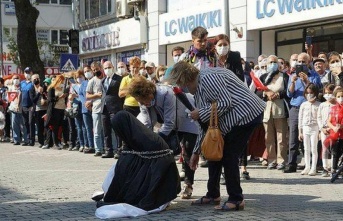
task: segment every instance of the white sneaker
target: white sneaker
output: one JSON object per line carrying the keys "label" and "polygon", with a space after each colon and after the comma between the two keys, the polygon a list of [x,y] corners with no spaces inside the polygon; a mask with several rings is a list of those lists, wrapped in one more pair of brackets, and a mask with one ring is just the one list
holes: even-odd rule
{"label": "white sneaker", "polygon": [[301,173],[301,175],[308,175],[310,171],[310,169],[309,168],[305,168]]}
{"label": "white sneaker", "polygon": [[185,178],[185,171],[184,173],[183,171],[179,173],[180,178],[183,179]]}

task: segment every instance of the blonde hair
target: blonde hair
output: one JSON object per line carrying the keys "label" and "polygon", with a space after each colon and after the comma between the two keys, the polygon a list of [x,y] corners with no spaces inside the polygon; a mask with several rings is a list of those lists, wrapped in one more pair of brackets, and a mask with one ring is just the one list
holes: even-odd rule
{"label": "blonde hair", "polygon": [[199,74],[199,70],[197,68],[185,61],[180,61],[175,64],[174,65],[169,77],[169,83],[173,85],[173,84],[182,85],[182,86],[187,84],[195,80]]}
{"label": "blonde hair", "polygon": [[66,78],[62,75],[57,75],[52,83],[49,85],[48,90],[52,88],[57,89],[55,88],[61,85],[59,84],[63,84],[65,79]]}
{"label": "blonde hair", "polygon": [[132,97],[137,98],[141,98],[146,97],[156,92],[156,85],[150,81],[148,81],[145,77],[139,76],[134,78],[133,78],[128,87],[128,92]]}
{"label": "blonde hair", "polygon": [[74,77],[75,79],[81,77],[85,77],[84,74],[84,73],[83,69],[78,69],[78,70],[74,72]]}

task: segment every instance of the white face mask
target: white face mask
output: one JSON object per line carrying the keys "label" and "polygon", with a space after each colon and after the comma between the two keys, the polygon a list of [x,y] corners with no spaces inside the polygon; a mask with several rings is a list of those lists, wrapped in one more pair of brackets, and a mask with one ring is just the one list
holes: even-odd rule
{"label": "white face mask", "polygon": [[292,68],[295,68],[297,64],[297,61],[291,61],[290,64]]}
{"label": "white face mask", "polygon": [[160,76],[159,80],[162,82],[164,80],[164,76]]}
{"label": "white face mask", "polygon": [[13,82],[13,84],[17,86],[17,84],[18,86],[20,82],[19,79],[14,79]]}
{"label": "white face mask", "polygon": [[339,97],[341,98],[336,98],[336,100],[339,104],[343,104],[343,97]]}
{"label": "white face mask", "polygon": [[79,78],[78,78],[75,80],[79,83],[83,83],[81,82],[85,79],[81,77]]}
{"label": "white face mask", "polygon": [[306,97],[307,100],[310,101],[314,99],[315,98],[314,94],[307,94]]}
{"label": "white face mask", "polygon": [[85,72],[85,77],[88,79],[92,78],[93,76],[92,72],[88,71],[89,72]]}
{"label": "white face mask", "polygon": [[173,59],[174,63],[177,63],[179,60],[180,56],[178,55],[179,56],[174,56]]}
{"label": "white face mask", "polygon": [[342,63],[340,62],[337,62],[333,63],[329,65],[330,67],[331,68],[342,67]]}
{"label": "white face mask", "polygon": [[31,79],[31,75],[27,73],[24,74],[24,75],[27,80],[30,80]]}
{"label": "white face mask", "polygon": [[139,72],[140,75],[145,75],[146,73],[147,72],[143,69],[139,70]]}
{"label": "white face mask", "polygon": [[107,68],[109,69],[105,69],[104,72],[107,77],[112,77],[113,75],[113,68]]}
{"label": "white face mask", "polygon": [[154,73],[153,73],[150,75],[148,76],[152,79],[155,78],[156,74]]}
{"label": "white face mask", "polygon": [[322,96],[326,99],[325,100],[329,101],[333,99],[333,97],[334,99],[333,94],[325,94]]}
{"label": "white face mask", "polygon": [[121,75],[125,73],[125,69],[123,68],[118,68],[117,70],[117,74],[121,76],[123,76]]}
{"label": "white face mask", "polygon": [[216,46],[216,50],[219,55],[222,56],[226,55],[229,51],[229,46]]}

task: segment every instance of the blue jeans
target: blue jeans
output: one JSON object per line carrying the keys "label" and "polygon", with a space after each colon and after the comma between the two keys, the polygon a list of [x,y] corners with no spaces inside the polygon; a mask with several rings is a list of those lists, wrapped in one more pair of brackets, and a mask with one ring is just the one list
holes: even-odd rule
{"label": "blue jeans", "polygon": [[94,138],[95,150],[97,152],[103,152],[104,150],[104,141],[103,126],[101,116],[103,115],[100,113],[92,113],[93,123]]}
{"label": "blue jeans", "polygon": [[81,113],[79,113],[74,120],[75,120],[76,129],[77,133],[77,137],[79,141],[80,147],[84,147],[85,146],[89,147],[89,145],[87,137],[87,131],[85,125],[83,121],[83,117]]}
{"label": "blue jeans", "polygon": [[[86,138],[87,142],[85,142],[85,147],[92,148],[93,150],[94,146],[93,123],[92,115],[89,113],[83,113],[82,115],[83,121],[86,131]],[[86,145],[88,144],[89,146]]]}
{"label": "blue jeans", "polygon": [[[14,142],[19,143],[21,143],[23,137],[24,140],[24,143],[28,143],[27,129],[26,128],[23,123],[23,117],[21,113],[16,113],[12,112],[11,114],[11,118],[12,122],[11,121],[13,133],[13,138]],[[21,133],[22,131],[22,135],[21,137]]]}

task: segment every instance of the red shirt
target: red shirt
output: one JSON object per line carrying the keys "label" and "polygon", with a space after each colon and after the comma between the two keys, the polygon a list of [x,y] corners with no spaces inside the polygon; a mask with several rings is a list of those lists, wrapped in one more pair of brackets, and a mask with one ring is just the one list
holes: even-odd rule
{"label": "red shirt", "polygon": [[[332,106],[330,110],[330,115],[331,119],[330,123],[334,126],[338,125],[337,124],[337,123],[342,125],[343,123],[343,106],[337,104],[333,106]],[[337,132],[339,132],[339,138],[343,139],[343,129],[341,129]]]}

